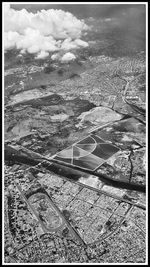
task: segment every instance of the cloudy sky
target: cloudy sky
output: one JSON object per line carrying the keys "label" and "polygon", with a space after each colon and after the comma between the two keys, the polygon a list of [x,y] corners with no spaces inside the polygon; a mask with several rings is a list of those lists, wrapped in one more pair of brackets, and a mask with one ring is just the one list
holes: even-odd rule
{"label": "cloudy sky", "polygon": [[[88,47],[89,43],[84,37],[90,30],[89,26],[86,22],[89,17],[95,20],[105,20],[111,23],[107,26],[112,26],[120,28],[122,33],[125,37],[123,42],[133,38],[136,39],[145,38],[145,5],[134,4],[95,4],[97,5],[91,4],[47,4],[10,4],[5,3],[4,14],[4,29],[5,33],[4,38],[4,43],[5,51],[14,48],[20,49],[21,53],[27,53],[25,52],[36,54],[36,58],[40,58],[48,56],[50,52],[66,51],[67,52],[73,49],[77,49],[81,47]],[[93,27],[91,31],[96,31]]]}
{"label": "cloudy sky", "polygon": [[141,14],[145,12],[145,5],[133,4],[78,4],[50,4],[33,4],[35,5],[28,4],[24,4],[20,5],[16,4],[11,4],[11,6],[15,9],[19,10],[23,8],[27,9],[28,11],[37,12],[37,11],[42,9],[46,9],[46,10],[51,8],[54,9],[59,9],[70,12],[76,16],[81,19],[83,18],[90,17],[106,17],[117,16],[121,16],[123,12],[129,13],[135,16],[139,16],[139,14]]}

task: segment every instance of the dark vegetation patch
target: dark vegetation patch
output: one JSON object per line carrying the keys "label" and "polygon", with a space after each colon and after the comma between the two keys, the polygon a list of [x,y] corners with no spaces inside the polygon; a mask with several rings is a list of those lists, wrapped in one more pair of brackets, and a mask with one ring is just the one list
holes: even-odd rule
{"label": "dark vegetation patch", "polygon": [[45,85],[41,85],[41,86],[42,89],[46,89],[48,87]]}
{"label": "dark vegetation patch", "polygon": [[56,70],[57,69],[53,66],[48,66],[44,68],[44,73],[48,74]]}
{"label": "dark vegetation patch", "polygon": [[62,212],[66,219],[68,220],[69,219],[71,215],[69,211],[67,210],[63,210]]}
{"label": "dark vegetation patch", "polygon": [[80,75],[76,73],[72,73],[69,77],[71,79],[78,78],[82,77]]}
{"label": "dark vegetation patch", "polygon": [[144,83],[145,85],[146,77],[146,73],[142,73],[144,74],[140,75],[139,79],[138,77],[138,82],[143,85]]}
{"label": "dark vegetation patch", "polygon": [[34,108],[39,108],[41,106],[47,106],[59,104],[62,100],[63,102],[63,98],[59,95],[57,94],[54,94],[40,98],[36,99],[33,99],[19,103],[15,104],[15,106],[26,105],[30,105]]}
{"label": "dark vegetation patch", "polygon": [[145,92],[146,90],[146,86],[144,85],[140,87],[139,86],[139,90],[142,92]]}
{"label": "dark vegetation patch", "polygon": [[65,70],[66,69],[60,68],[57,72],[58,74],[62,76],[64,74]]}

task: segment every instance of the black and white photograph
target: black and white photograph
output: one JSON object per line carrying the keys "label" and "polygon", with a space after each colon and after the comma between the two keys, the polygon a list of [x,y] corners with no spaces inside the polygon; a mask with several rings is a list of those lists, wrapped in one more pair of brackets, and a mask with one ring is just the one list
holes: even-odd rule
{"label": "black and white photograph", "polygon": [[2,96],[3,139],[2,212],[2,254],[3,265],[79,265],[137,265],[148,265],[148,216],[147,212],[148,198],[147,152],[148,148],[147,137],[148,66],[148,25],[148,2],[2,2]]}

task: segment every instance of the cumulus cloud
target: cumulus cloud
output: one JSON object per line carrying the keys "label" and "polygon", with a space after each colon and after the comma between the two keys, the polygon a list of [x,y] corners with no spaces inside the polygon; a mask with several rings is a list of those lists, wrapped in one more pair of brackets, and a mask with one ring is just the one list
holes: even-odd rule
{"label": "cumulus cloud", "polygon": [[46,58],[49,54],[49,53],[45,51],[41,51],[36,57],[38,59]]}
{"label": "cumulus cloud", "polygon": [[68,62],[76,59],[76,57],[73,53],[69,52],[68,52],[64,54],[64,52],[60,51],[59,52],[52,55],[51,58],[53,60],[61,61],[63,63],[67,63]]}
{"label": "cumulus cloud", "polygon": [[59,60],[61,56],[60,55],[58,52],[57,54],[53,54],[51,57],[52,60]]}
{"label": "cumulus cloud", "polygon": [[61,49],[68,50],[75,49],[79,47],[87,47],[88,45],[88,43],[82,40],[78,39],[73,40],[69,37],[70,38],[65,39],[61,45]]}
{"label": "cumulus cloud", "polygon": [[68,52],[69,53],[64,54],[61,59],[62,62],[68,62],[73,60],[77,57],[72,53]]}
{"label": "cumulus cloud", "polygon": [[86,25],[83,20],[78,19],[70,13],[60,10],[48,9],[50,10],[42,10],[35,13],[29,12],[25,9],[19,10],[19,11],[12,9],[8,3],[5,3],[4,8],[4,49],[6,50],[14,48],[20,49],[22,53],[28,52],[29,53],[36,53],[38,58],[45,57],[51,52],[63,50],[67,51],[81,47],[85,47],[88,46],[88,43],[80,39],[84,31],[88,29]]}

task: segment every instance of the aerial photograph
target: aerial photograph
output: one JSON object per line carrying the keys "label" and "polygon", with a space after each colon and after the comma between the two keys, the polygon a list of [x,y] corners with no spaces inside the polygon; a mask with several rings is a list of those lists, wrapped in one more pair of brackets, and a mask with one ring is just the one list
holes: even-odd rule
{"label": "aerial photograph", "polygon": [[3,219],[2,231],[3,235],[3,265],[35,264],[48,265],[62,264],[67,265],[85,264],[89,265],[136,264],[147,265],[147,196],[147,63],[147,2],[58,2],[2,2],[3,33],[2,65],[3,71],[3,187],[2,193]]}

